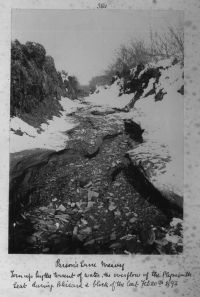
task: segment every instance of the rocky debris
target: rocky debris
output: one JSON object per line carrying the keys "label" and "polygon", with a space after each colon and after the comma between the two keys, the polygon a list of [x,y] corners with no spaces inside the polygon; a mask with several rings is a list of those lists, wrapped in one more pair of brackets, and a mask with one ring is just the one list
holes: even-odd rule
{"label": "rocky debris", "polygon": [[176,92],[178,92],[182,95],[184,95],[184,86],[183,84],[179,90],[178,88],[178,91]]}
{"label": "rocky debris", "polygon": [[142,142],[142,135],[144,131],[144,129],[141,129],[140,125],[133,121],[134,120],[128,119],[124,119],[125,132],[129,135],[131,139],[134,139],[136,141]]}
{"label": "rocky debris", "polygon": [[[129,170],[136,173],[142,184],[142,178],[145,182],[143,184],[143,191],[146,191],[147,195],[150,195],[150,193],[155,193],[151,195],[154,196],[154,200],[157,199],[156,203],[162,205],[163,203],[163,208],[169,211],[174,209],[174,210],[178,211],[181,216],[183,208],[183,198],[181,194],[182,189],[178,189],[176,179],[165,180],[162,183],[162,178],[163,174],[167,171],[167,167],[170,161],[170,157],[166,150],[165,155],[163,152],[164,148],[162,149],[162,153],[159,153],[161,151],[156,143],[152,143],[152,146],[150,150],[150,142],[146,143],[143,143],[127,153],[128,156],[131,163]],[[156,190],[158,191],[156,195]]]}
{"label": "rocky debris", "polygon": [[[140,143],[136,140],[139,129],[133,133],[131,125],[135,127],[134,123],[125,128],[124,123],[117,114],[97,115],[91,115],[89,106],[80,111],[75,116],[81,124],[71,131],[70,139],[65,150],[58,152],[44,151],[28,153],[20,157],[12,164],[10,200],[14,202],[14,213],[9,227],[10,231],[9,252],[14,253],[56,253],[60,254],[91,253],[147,253],[170,253],[170,249],[177,253],[181,252],[181,246],[177,249],[182,237],[180,232],[178,244],[169,242],[173,227],[169,225],[171,218],[141,192],[140,188],[144,187],[144,179],[139,181],[131,167],[131,159],[127,158],[126,153],[131,147],[135,147]],[[140,236],[144,229],[142,222],[146,222],[146,226],[153,225],[155,235],[149,234]],[[139,184],[132,183],[132,179]],[[16,205],[18,205],[18,212],[16,212]]]}
{"label": "rocky debris", "polygon": [[91,209],[94,205],[96,203],[92,201],[88,201],[86,210],[90,210],[90,207]]}
{"label": "rocky debris", "polygon": [[111,201],[109,205],[108,210],[111,211],[115,210],[117,207],[114,202]]}
{"label": "rocky debris", "polygon": [[60,204],[58,208],[57,207],[57,211],[59,211],[64,212],[66,209],[66,207],[61,204]]}
{"label": "rocky debris", "polygon": [[93,240],[86,241],[84,244],[84,246],[93,246],[95,243],[95,239],[91,239]]}
{"label": "rocky debris", "polygon": [[129,223],[133,223],[137,221],[137,218],[135,217],[133,217],[129,219]]}
{"label": "rocky debris", "polygon": [[88,201],[90,201],[94,198],[98,198],[99,197],[99,193],[96,192],[89,189],[88,192]]}
{"label": "rocky debris", "polygon": [[152,89],[148,91],[148,95],[153,94],[157,95],[156,85],[158,82],[161,75],[161,70],[163,69],[162,65],[161,67],[153,67],[155,66],[148,64],[150,65],[145,66],[141,64],[140,64],[133,69],[130,75],[124,81],[123,85],[121,89],[120,95],[133,93],[135,95],[134,96],[124,109],[125,110],[129,110],[134,107],[135,103],[143,94],[145,90],[148,86],[150,80],[154,79],[154,83]]}
{"label": "rocky debris", "polygon": [[165,94],[166,96],[167,92],[162,88],[160,89],[159,89],[155,95],[155,101],[162,101]]}
{"label": "rocky debris", "polygon": [[91,110],[91,114],[93,115],[97,115],[98,117],[98,115],[102,116],[106,115],[113,114],[116,112],[115,110],[110,108],[111,109],[107,108],[105,110],[105,108],[103,109],[102,107],[98,109]]}
{"label": "rocky debris", "polygon": [[139,241],[137,236],[135,235],[133,235],[129,234],[125,236],[120,239],[124,244],[125,251],[129,254],[134,253],[140,252],[139,251]]}
{"label": "rocky debris", "polygon": [[79,186],[83,188],[84,187],[88,185],[90,181],[89,178],[85,177],[81,177],[79,178],[81,179],[77,180],[77,184],[79,184]]}
{"label": "rocky debris", "polygon": [[142,244],[143,243],[145,245],[151,245],[155,242],[156,236],[155,238],[155,233],[152,227],[153,226],[146,227],[148,226],[146,226],[142,228],[139,234],[139,238]]}

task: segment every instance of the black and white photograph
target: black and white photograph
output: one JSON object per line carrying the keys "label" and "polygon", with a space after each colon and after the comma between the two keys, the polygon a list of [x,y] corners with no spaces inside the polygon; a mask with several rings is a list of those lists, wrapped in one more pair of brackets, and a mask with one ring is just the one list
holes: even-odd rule
{"label": "black and white photograph", "polygon": [[13,9],[11,13],[10,100],[10,125],[9,140],[10,144],[9,185],[9,209],[8,254],[77,254],[156,255],[178,255],[184,253],[183,214],[184,139],[184,16],[182,10],[80,9]]}

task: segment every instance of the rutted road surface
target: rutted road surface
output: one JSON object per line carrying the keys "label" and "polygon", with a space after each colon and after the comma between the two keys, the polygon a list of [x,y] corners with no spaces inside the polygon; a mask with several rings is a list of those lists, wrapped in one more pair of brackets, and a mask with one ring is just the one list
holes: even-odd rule
{"label": "rutted road surface", "polygon": [[48,150],[34,150],[11,154],[10,191],[10,222],[9,253],[43,253],[62,254],[89,253],[93,254],[124,253],[156,254],[163,253],[175,254],[182,251],[182,245],[180,241],[174,243],[167,240],[167,235],[172,234],[181,238],[181,225],[169,225],[173,217],[182,218],[182,210],[175,205],[169,203],[141,174],[133,165],[126,152],[142,141],[142,129],[136,124],[123,121],[120,113],[113,109],[102,110],[91,105],[85,105],[75,113],[70,116],[80,124],[66,133],[70,137],[65,149],[57,152]]}

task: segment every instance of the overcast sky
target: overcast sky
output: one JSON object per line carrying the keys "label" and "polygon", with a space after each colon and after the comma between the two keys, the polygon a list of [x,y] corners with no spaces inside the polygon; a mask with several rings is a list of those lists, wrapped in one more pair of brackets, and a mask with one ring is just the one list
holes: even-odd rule
{"label": "overcast sky", "polygon": [[76,75],[82,84],[86,84],[94,76],[102,73],[111,62],[113,57],[114,51],[122,44],[126,44],[131,39],[140,38],[149,39],[150,25],[153,31],[164,31],[168,25],[177,25],[183,18],[182,12],[178,11],[158,11],[111,10],[24,10],[14,9],[12,12],[12,39],[17,39],[22,43],[29,41],[39,42],[45,47],[47,54],[53,56],[57,70],[65,70],[70,74]]}

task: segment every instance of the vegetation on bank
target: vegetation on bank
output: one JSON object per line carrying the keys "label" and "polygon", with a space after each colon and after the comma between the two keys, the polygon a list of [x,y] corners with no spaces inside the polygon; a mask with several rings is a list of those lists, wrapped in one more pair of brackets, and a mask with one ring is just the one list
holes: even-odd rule
{"label": "vegetation on bank", "polygon": [[84,91],[78,80],[76,76],[72,75],[68,75],[68,73],[62,69],[61,74],[63,81],[66,92],[67,97],[73,100],[83,96],[84,92]]}
{"label": "vegetation on bank", "polygon": [[143,68],[145,64],[152,62],[156,62],[163,59],[167,59],[171,58],[178,62],[184,63],[184,30],[181,24],[176,27],[169,26],[164,34],[159,34],[150,30],[149,43],[148,43],[141,39],[129,41],[131,42],[127,45],[122,45],[116,50],[114,55],[113,60],[106,70],[104,74],[95,77],[91,79],[90,84],[91,91],[94,91],[97,86],[106,85],[110,85],[113,81],[113,77],[116,76],[121,77],[126,79],[130,78],[131,69],[139,65]]}
{"label": "vegetation on bank", "polygon": [[99,75],[92,78],[89,83],[89,87],[91,92],[94,92],[96,88],[96,86],[102,86],[108,84],[108,85],[112,84],[112,77],[110,75],[104,74],[103,75]]}
{"label": "vegetation on bank", "polygon": [[59,115],[62,108],[58,101],[63,96],[68,96],[73,99],[76,99],[78,95],[78,91],[79,83],[75,76],[69,76],[67,80],[63,80],[61,73],[56,70],[54,59],[50,56],[46,54],[46,50],[41,44],[29,41],[22,45],[17,39],[11,43],[11,85],[10,108],[10,112],[11,116],[19,116],[31,125],[36,126],[55,115]]}
{"label": "vegetation on bank", "polygon": [[125,77],[130,74],[130,69],[142,64],[144,65],[151,62],[157,62],[158,60],[171,58],[176,60],[178,62],[184,63],[184,34],[183,27],[179,26],[180,27],[168,27],[166,32],[161,35],[155,32],[150,31],[150,42],[148,43],[141,39],[132,41],[127,46],[123,45],[116,51],[115,56],[113,62],[109,66],[105,73],[109,77],[117,74],[122,77]]}

